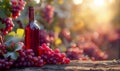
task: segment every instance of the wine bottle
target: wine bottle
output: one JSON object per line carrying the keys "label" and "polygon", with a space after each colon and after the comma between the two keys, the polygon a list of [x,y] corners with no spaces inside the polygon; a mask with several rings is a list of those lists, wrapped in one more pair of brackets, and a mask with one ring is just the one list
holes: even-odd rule
{"label": "wine bottle", "polygon": [[40,41],[39,36],[40,38],[39,34],[40,28],[37,23],[34,19],[34,7],[30,6],[29,9],[29,22],[25,29],[25,44],[27,49],[33,49],[33,50],[36,56],[37,54],[38,56],[38,49]]}

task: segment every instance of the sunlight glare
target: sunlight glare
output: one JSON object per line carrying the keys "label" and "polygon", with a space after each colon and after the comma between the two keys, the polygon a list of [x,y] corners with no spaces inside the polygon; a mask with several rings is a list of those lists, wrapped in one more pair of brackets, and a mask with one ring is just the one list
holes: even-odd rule
{"label": "sunlight glare", "polygon": [[97,6],[101,6],[105,5],[105,1],[103,0],[94,0],[94,4]]}
{"label": "sunlight glare", "polygon": [[82,4],[83,0],[73,0],[74,4],[79,5],[77,4]]}
{"label": "sunlight glare", "polygon": [[40,3],[40,0],[35,0],[35,1],[37,4]]}

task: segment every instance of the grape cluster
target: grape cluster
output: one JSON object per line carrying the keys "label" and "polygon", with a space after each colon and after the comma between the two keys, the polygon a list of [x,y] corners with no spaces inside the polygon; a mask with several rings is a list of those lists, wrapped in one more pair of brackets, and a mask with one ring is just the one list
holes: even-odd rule
{"label": "grape cluster", "polygon": [[14,25],[12,19],[17,19],[18,17],[19,15],[20,17],[20,12],[24,9],[26,2],[23,0],[11,0],[10,3],[11,1],[11,6],[12,18],[9,17],[4,19],[0,18],[0,22],[1,20],[2,24],[5,24],[7,26],[3,29],[0,29],[1,33],[2,31],[5,36],[9,31],[11,31]]}
{"label": "grape cluster", "polygon": [[[42,44],[42,46],[39,46],[38,51],[39,51],[39,55],[37,56],[36,57],[32,49],[26,49],[26,46],[24,46],[19,50],[16,51],[17,54],[18,52],[18,56],[16,60],[13,60],[11,56],[9,56],[6,58],[5,59],[3,55],[6,53],[7,53],[7,47],[6,47],[2,45],[0,47],[0,52],[1,50],[0,55],[0,70],[12,68],[10,67],[40,67],[44,65],[45,64],[66,64],[70,63],[70,59],[66,57],[67,56],[63,53],[60,53],[59,49],[54,50],[54,51],[47,46],[46,44]],[[12,48],[14,49],[13,46]]]}
{"label": "grape cluster", "polygon": [[49,31],[48,34],[50,39],[50,43],[52,43],[55,39],[55,33],[53,31]]}
{"label": "grape cluster", "polygon": [[63,53],[59,53],[61,52],[57,49],[53,51],[53,50],[49,48],[46,44],[41,44],[43,45],[39,47],[39,54],[44,61],[48,64],[66,64],[70,63],[70,59],[65,57],[67,56]]}
{"label": "grape cluster", "polygon": [[26,2],[23,0],[11,0],[12,10],[12,17],[13,19],[17,19],[20,15],[20,12],[24,9]]}
{"label": "grape cluster", "polygon": [[71,34],[69,30],[68,29],[64,29],[60,32],[60,36],[59,34],[60,38],[64,38],[69,42],[71,42],[72,38],[71,40]]}
{"label": "grape cluster", "polygon": [[96,60],[103,60],[107,59],[108,55],[107,57],[107,54],[106,54],[99,49],[99,47],[97,47],[97,46],[93,44],[91,44],[87,45],[87,46],[83,48],[85,54],[92,58]]}
{"label": "grape cluster", "polygon": [[19,52],[19,56],[17,60],[15,61],[14,66],[17,67],[40,67],[44,65],[44,63],[43,59],[39,56],[35,56],[35,55],[32,49],[28,49],[26,50],[21,50],[17,52]]}
{"label": "grape cluster", "polygon": [[53,21],[54,9],[54,7],[50,5],[46,5],[44,9],[43,7],[42,13],[42,16],[45,22],[49,23],[50,25]]}
{"label": "grape cluster", "polygon": [[0,56],[4,56],[2,55],[7,52],[6,47],[4,45],[0,45]]}
{"label": "grape cluster", "polygon": [[0,57],[0,70],[10,69],[12,66],[14,62],[14,60],[8,58],[4,59],[1,59]]}
{"label": "grape cluster", "polygon": [[68,49],[66,53],[68,57],[72,60],[77,60],[75,59],[80,60],[104,60],[108,58],[107,54],[100,50],[99,47],[98,47],[92,43],[87,44],[89,43],[84,43],[82,46],[82,44],[78,46],[72,46]]}
{"label": "grape cluster", "polygon": [[4,57],[3,55],[6,53],[7,53],[6,46],[2,45],[0,45],[0,70],[3,70],[11,68],[14,62],[14,60],[9,57],[5,58]]}
{"label": "grape cluster", "polygon": [[41,29],[40,32],[39,37],[40,35],[40,46],[44,43],[46,43],[48,45],[54,41],[54,33],[52,32],[47,33],[47,31],[43,29]]}
{"label": "grape cluster", "polygon": [[84,52],[85,51],[74,44],[66,51],[66,53],[68,58],[70,58],[72,60],[88,60],[91,59],[87,56],[85,56]]}
{"label": "grape cluster", "polygon": [[40,46],[44,43],[48,44],[49,42],[49,36],[48,36],[46,31],[44,30],[40,30],[40,35],[39,33],[40,39]]}
{"label": "grape cluster", "polygon": [[7,17],[9,18],[5,18],[4,21],[1,17],[0,20],[1,21],[3,22],[1,23],[6,25],[7,26],[3,29],[0,29],[3,33],[5,35],[10,31],[11,31],[14,26],[12,19],[13,18]]}

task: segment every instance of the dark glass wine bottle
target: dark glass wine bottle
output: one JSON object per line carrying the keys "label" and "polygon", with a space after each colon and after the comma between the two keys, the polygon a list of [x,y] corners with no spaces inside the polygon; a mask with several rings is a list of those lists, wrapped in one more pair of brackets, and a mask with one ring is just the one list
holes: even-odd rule
{"label": "dark glass wine bottle", "polygon": [[38,56],[38,49],[40,41],[39,36],[40,38],[39,34],[40,28],[37,23],[34,19],[34,7],[30,6],[32,7],[29,7],[29,22],[25,29],[25,44],[27,49],[33,49],[33,50],[36,56],[37,54]]}

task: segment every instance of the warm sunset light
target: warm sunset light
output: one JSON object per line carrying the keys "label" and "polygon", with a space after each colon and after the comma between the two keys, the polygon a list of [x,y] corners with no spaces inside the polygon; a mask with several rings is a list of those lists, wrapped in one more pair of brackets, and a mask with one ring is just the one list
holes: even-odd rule
{"label": "warm sunset light", "polygon": [[40,0],[34,0],[37,2],[35,3],[40,3]]}
{"label": "warm sunset light", "polygon": [[55,71],[86,71],[84,70],[91,71],[120,71],[120,0],[0,0],[0,71]]}
{"label": "warm sunset light", "polygon": [[105,5],[105,0],[94,0],[94,2],[93,3],[97,6],[101,6]]}
{"label": "warm sunset light", "polygon": [[84,1],[82,0],[73,0],[74,4],[76,4],[77,5],[82,3]]}

